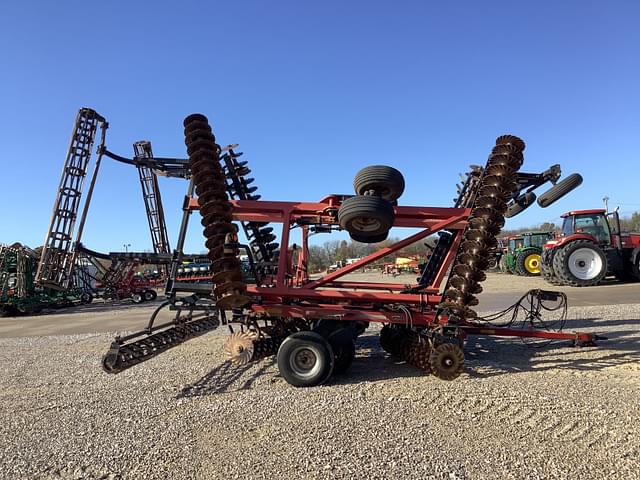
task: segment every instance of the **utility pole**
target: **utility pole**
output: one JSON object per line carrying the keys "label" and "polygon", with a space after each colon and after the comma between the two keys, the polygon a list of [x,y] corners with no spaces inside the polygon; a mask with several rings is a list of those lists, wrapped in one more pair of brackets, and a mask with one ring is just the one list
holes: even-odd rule
{"label": "utility pole", "polygon": [[603,201],[605,205],[605,209],[608,214],[609,211],[608,204],[609,198],[610,197],[606,196],[603,199]]}

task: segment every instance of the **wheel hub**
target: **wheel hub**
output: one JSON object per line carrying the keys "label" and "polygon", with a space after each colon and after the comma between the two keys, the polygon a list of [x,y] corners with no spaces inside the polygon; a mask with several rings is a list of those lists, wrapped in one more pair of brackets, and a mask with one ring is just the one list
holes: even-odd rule
{"label": "wheel hub", "polygon": [[568,268],[572,275],[577,278],[583,280],[591,280],[599,275],[603,267],[602,259],[592,248],[579,248],[570,254],[568,261]]}
{"label": "wheel hub", "polygon": [[317,372],[322,366],[318,360],[319,356],[312,348],[304,346],[300,346],[290,355],[290,367],[295,373],[301,377],[310,377],[316,374]]}

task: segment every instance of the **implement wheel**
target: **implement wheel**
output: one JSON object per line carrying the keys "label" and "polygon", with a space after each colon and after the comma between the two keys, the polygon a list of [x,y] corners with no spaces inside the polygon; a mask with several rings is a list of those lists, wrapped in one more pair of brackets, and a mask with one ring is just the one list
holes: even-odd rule
{"label": "implement wheel", "polygon": [[334,367],[334,354],[330,345],[320,334],[313,332],[297,332],[286,338],[279,347],[277,355],[277,362],[280,373],[287,382],[295,387],[305,387],[314,386],[324,383],[332,374]]}
{"label": "implement wheel", "polygon": [[375,196],[362,196],[358,195],[345,200],[340,207],[338,213],[338,220],[341,227],[362,241],[369,243],[379,242],[381,235],[386,234],[393,225],[395,218],[395,213],[393,207],[390,202],[382,198]]}
{"label": "implement wheel", "polygon": [[516,267],[519,274],[525,276],[539,276],[541,271],[540,263],[541,257],[539,248],[526,248],[519,253],[516,259]]}
{"label": "implement wheel", "polygon": [[445,343],[432,347],[429,357],[429,365],[433,374],[437,377],[443,380],[452,380],[456,378],[462,373],[464,364],[464,354],[462,348],[457,345],[449,343]]}
{"label": "implement wheel", "polygon": [[373,194],[382,198],[390,202],[397,200],[404,192],[405,182],[401,172],[389,166],[376,165],[365,167],[356,174],[354,181],[354,189],[357,195],[365,195],[366,192],[373,192]]}

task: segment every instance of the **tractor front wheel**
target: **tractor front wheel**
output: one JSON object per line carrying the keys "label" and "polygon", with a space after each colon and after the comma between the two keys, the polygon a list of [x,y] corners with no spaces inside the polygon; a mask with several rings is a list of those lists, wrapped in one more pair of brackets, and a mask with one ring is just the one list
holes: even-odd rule
{"label": "tractor front wheel", "polygon": [[554,271],[560,280],[567,285],[581,287],[598,285],[606,275],[608,267],[606,256],[599,246],[588,240],[575,240],[560,249],[555,255],[553,262]]}

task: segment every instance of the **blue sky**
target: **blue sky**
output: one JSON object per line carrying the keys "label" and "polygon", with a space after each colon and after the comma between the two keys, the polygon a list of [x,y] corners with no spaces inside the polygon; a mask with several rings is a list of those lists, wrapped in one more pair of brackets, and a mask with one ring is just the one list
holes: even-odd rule
{"label": "blue sky", "polygon": [[[601,206],[605,194],[624,212],[638,209],[640,114],[640,8],[638,2],[545,1],[535,2],[377,2],[373,1],[326,2],[160,2],[4,2],[0,9],[0,139],[2,210],[0,242],[40,245],[46,232],[76,109],[88,105],[109,119],[108,148],[130,156],[134,140],[150,139],[157,156],[185,156],[181,119],[195,111],[208,115],[220,144],[240,143],[265,200],[314,200],[335,192],[351,193],[353,173],[369,164],[390,164],[402,170],[408,183],[400,204],[450,206],[458,176],[469,163],[483,163],[497,135],[514,132],[526,140],[525,171],[537,171],[559,162],[565,173],[581,172],[585,180],[581,188],[548,209],[533,207],[507,224],[508,228],[556,220],[564,210]],[[124,242],[141,251],[151,246],[135,168],[104,159],[83,239],[87,246],[102,251],[121,250]],[[175,179],[160,179],[170,238],[175,243],[186,182]],[[189,251],[202,251],[203,240],[197,220],[186,245]]]}

